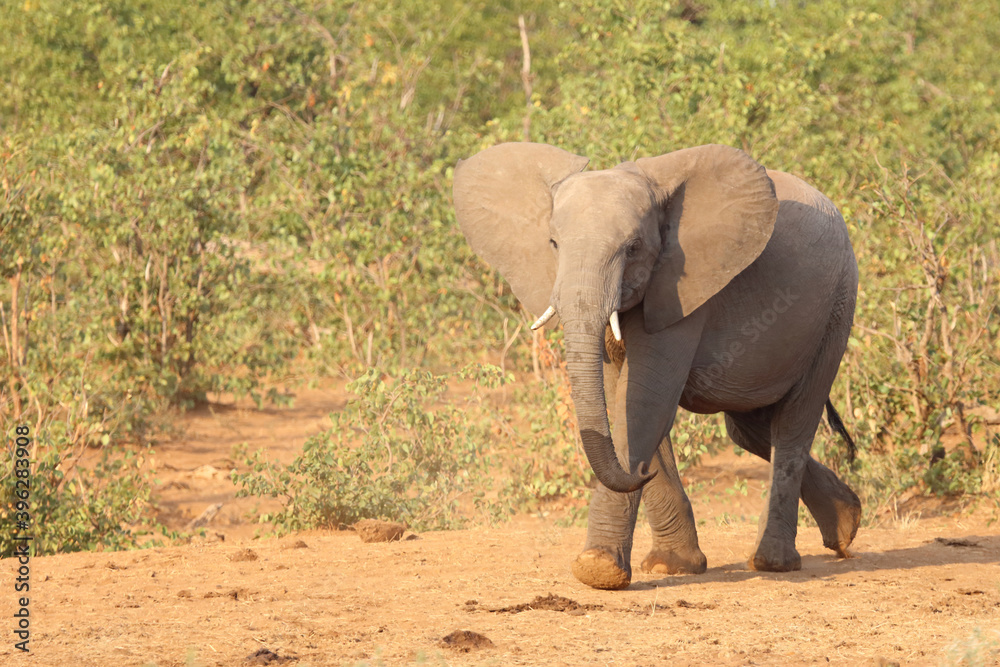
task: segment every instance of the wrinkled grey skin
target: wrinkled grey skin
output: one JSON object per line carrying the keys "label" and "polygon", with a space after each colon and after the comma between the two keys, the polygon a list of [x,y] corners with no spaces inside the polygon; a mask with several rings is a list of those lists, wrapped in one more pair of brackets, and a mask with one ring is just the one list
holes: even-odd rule
{"label": "wrinkled grey skin", "polygon": [[[587,545],[572,567],[576,578],[596,588],[619,589],[630,584],[632,538],[640,496],[644,498],[655,544],[641,565],[646,572],[701,573],[707,562],[699,547],[692,510],[677,473],[669,435],[678,406],[699,413],[725,412],[729,435],[741,447],[772,462],[770,488],[750,566],[758,570],[787,571],[802,567],[795,545],[799,495],[818,522],[826,546],[844,555],[860,522],[860,501],[832,472],[810,456],[811,444],[847,343],[857,292],[857,267],[843,218],[827,198],[794,176],[764,169],[742,151],[722,146],[701,146],[600,171],[584,171],[588,159],[542,144],[498,144],[458,164],[453,192],[459,224],[475,251],[503,274],[524,306],[537,316],[553,305],[564,328],[568,374],[585,452],[599,482],[591,503]],[[619,313],[623,341],[615,341],[607,324],[613,311]]]}

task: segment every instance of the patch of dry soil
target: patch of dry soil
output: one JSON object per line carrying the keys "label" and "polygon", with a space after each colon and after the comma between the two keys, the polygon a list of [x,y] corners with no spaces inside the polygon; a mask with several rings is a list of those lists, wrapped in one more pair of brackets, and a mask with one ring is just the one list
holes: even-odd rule
{"label": "patch of dry soil", "polygon": [[[753,524],[705,525],[700,540],[709,560],[709,572],[695,576],[636,575],[629,589],[610,593],[587,588],[573,579],[568,568],[584,541],[584,528],[559,528],[546,519],[523,517],[503,527],[427,533],[412,541],[364,544],[354,532],[313,532],[280,539],[213,543],[119,553],[85,553],[34,559],[31,610],[34,630],[30,660],[15,656],[10,640],[0,647],[0,663],[51,665],[239,665],[262,649],[300,665],[343,665],[379,659],[389,666],[428,659],[434,664],[562,665],[757,664],[857,664],[879,659],[902,664],[941,664],[949,645],[1000,629],[1000,538],[975,516],[916,520],[905,527],[860,530],[853,560],[838,560],[823,548],[817,530],[802,529],[799,541],[804,570],[787,574],[752,573],[744,563],[757,531]],[[457,631],[473,632],[490,640],[464,640],[460,651],[441,643]],[[636,538],[635,563],[650,546],[647,528]],[[2,589],[10,591],[10,569],[5,567]]]}
{"label": "patch of dry soil", "polygon": [[[840,560],[823,547],[817,528],[800,527],[798,545],[804,563],[801,572],[779,574],[751,572],[745,562],[755,538],[765,466],[748,456],[722,455],[688,474],[709,569],[704,575],[670,576],[635,574],[629,589],[613,592],[592,590],[573,579],[569,566],[584,544],[585,528],[559,528],[552,517],[520,517],[501,527],[429,533],[401,541],[364,543],[355,532],[306,532],[279,539],[255,539],[245,514],[254,501],[234,501],[232,483],[201,466],[222,470],[232,467],[231,446],[244,440],[288,461],[308,435],[326,426],[325,414],[343,404],[343,394],[335,389],[301,395],[294,410],[219,409],[186,416],[187,436],[158,450],[160,495],[166,518],[179,528],[220,502],[224,506],[206,519],[208,533],[225,537],[180,546],[119,553],[84,553],[32,559],[32,654],[16,656],[11,633],[0,647],[0,664],[69,665],[352,665],[356,664],[547,665],[941,664],[992,641],[1000,648],[1000,547],[996,506],[984,502],[978,511],[909,518],[859,530],[852,559]],[[13,569],[0,566],[1,614],[11,620]],[[647,525],[639,526],[632,560],[636,569],[651,544]],[[749,494],[727,493],[739,479],[749,479]]]}

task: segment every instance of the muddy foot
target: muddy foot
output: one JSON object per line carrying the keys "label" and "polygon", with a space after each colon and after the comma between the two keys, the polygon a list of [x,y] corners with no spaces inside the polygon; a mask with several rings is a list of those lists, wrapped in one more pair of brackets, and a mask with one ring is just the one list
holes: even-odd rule
{"label": "muddy foot", "polygon": [[801,489],[801,496],[819,526],[823,539],[824,546],[835,551],[842,557],[851,557],[848,548],[856,535],[861,519],[861,504],[858,496],[829,469],[814,460],[809,460]]}
{"label": "muddy foot", "polygon": [[573,575],[581,582],[594,588],[608,590],[616,590],[625,588],[630,584],[631,572],[627,569],[623,569],[616,561],[613,555],[601,548],[593,548],[581,553],[574,562],[572,568]]}
{"label": "muddy foot", "polygon": [[852,557],[848,549],[856,534],[861,521],[861,510],[860,501],[855,497],[856,503],[844,503],[837,499],[832,500],[832,504],[836,512],[836,521],[830,521],[823,524],[819,524],[825,547],[835,551],[841,558],[848,558]]}
{"label": "muddy foot", "polygon": [[662,550],[654,549],[646,556],[641,565],[641,570],[646,573],[665,574],[700,574],[705,572],[707,568],[707,560],[700,548],[696,547],[688,552],[676,550]]}
{"label": "muddy foot", "polygon": [[801,570],[801,558],[794,546],[794,543],[781,542],[774,540],[766,540],[758,544],[753,555],[749,559],[748,565],[752,570],[778,572]]}

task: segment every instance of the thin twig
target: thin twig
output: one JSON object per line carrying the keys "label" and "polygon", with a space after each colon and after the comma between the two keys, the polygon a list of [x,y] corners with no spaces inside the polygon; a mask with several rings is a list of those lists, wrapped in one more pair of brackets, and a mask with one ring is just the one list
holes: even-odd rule
{"label": "thin twig", "polygon": [[[505,345],[501,354],[501,363],[500,365],[501,371],[505,373],[505,362],[507,353],[514,342],[517,338],[522,328],[523,323],[519,322],[514,332],[511,336],[505,343]],[[504,324],[505,334],[506,332],[507,320],[505,317]]]}
{"label": "thin twig", "polygon": [[519,14],[518,21],[519,29],[522,47],[522,65],[521,78],[525,93],[526,103],[526,109],[523,124],[523,140],[526,142],[530,141],[530,134],[531,116],[533,108],[532,97],[532,91],[531,58],[530,49],[524,16]]}

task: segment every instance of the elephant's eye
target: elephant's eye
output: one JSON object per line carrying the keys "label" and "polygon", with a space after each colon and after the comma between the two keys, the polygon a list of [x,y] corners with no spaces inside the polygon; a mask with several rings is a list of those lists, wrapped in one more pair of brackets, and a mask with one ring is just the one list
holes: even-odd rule
{"label": "elephant's eye", "polygon": [[629,258],[634,258],[638,252],[640,248],[641,244],[639,240],[632,240],[626,247],[626,256]]}
{"label": "elephant's eye", "polygon": [[555,250],[558,250],[558,244],[554,239],[550,239],[549,242],[550,246]]}

